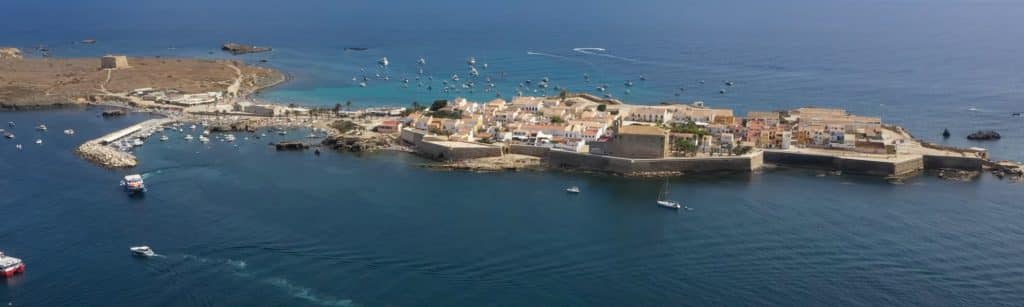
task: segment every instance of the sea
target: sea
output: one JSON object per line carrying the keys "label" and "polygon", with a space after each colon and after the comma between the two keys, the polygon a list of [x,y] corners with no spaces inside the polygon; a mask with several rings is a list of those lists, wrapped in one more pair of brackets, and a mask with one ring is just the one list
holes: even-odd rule
{"label": "sea", "polygon": [[[142,164],[131,170],[105,170],[79,158],[72,152],[81,142],[151,117],[143,112],[117,118],[100,118],[98,108],[0,112],[0,124],[18,137],[0,142],[0,251],[25,260],[27,273],[0,281],[0,304],[12,306],[708,306],[719,305],[964,306],[1019,305],[1024,299],[1024,186],[986,174],[967,182],[941,180],[930,173],[896,184],[877,178],[774,167],[750,174],[684,176],[667,179],[669,195],[693,209],[672,212],[654,204],[666,180],[561,172],[469,173],[423,169],[424,160],[406,153],[277,152],[268,142],[302,138],[309,132],[238,134],[238,141],[203,144],[184,140],[185,132],[167,132],[170,141],[151,140],[135,151]],[[563,89],[611,96],[632,103],[693,102],[745,112],[811,106],[843,108],[908,128],[917,137],[944,145],[987,147],[995,160],[1024,160],[1024,109],[1024,44],[1020,39],[1024,3],[1016,1],[918,0],[877,1],[741,0],[705,1],[326,1],[249,1],[5,0],[0,15],[0,45],[19,47],[31,57],[41,57],[36,47],[44,44],[55,57],[95,57],[107,54],[235,59],[279,69],[290,76],[289,82],[261,92],[255,99],[308,106],[403,106],[459,97],[480,101],[524,95],[555,95]],[[141,172],[150,190],[143,197],[129,197],[117,186],[121,176]],[[229,41],[273,47],[272,52],[234,56],[218,50]],[[982,129],[1000,132],[1001,141],[969,142],[964,136]],[[151,245],[158,257],[132,258],[129,246]],[[568,186],[579,186],[583,193],[566,194]],[[481,75],[470,76],[470,57]],[[43,122],[48,132],[32,129]]]}

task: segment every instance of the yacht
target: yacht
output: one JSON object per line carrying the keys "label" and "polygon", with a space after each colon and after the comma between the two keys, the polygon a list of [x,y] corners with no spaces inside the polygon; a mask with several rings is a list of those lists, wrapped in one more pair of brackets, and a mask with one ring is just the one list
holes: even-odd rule
{"label": "yacht", "polygon": [[204,130],[202,133],[202,135],[207,136],[211,135],[210,134],[210,131],[208,130]]}
{"label": "yacht", "polygon": [[664,186],[663,186],[658,198],[657,203],[660,206],[673,209],[679,209],[683,206],[678,202],[668,199],[669,193],[669,189],[668,180],[666,179]]}
{"label": "yacht", "polygon": [[137,174],[132,174],[124,176],[124,177],[120,184],[124,188],[126,192],[134,194],[135,193],[143,193],[147,190],[144,183],[141,175]]}
{"label": "yacht", "polygon": [[14,139],[16,137],[15,134],[14,134],[10,132],[4,132],[4,137],[8,139]]}
{"label": "yacht", "polygon": [[192,124],[189,128],[192,130],[194,130],[198,127],[197,126],[193,124],[193,126]]}
{"label": "yacht", "polygon": [[580,193],[580,190],[578,186],[573,186],[566,189],[566,192],[571,193]]}
{"label": "yacht", "polygon": [[159,139],[161,141],[168,141],[169,139],[170,138],[166,135],[162,135]]}
{"label": "yacht", "polygon": [[186,140],[190,141],[194,139],[192,135],[188,134],[183,138]]}
{"label": "yacht", "polygon": [[146,246],[136,246],[134,247],[130,247],[130,251],[131,251],[133,255],[143,257],[151,257],[156,255],[156,254],[150,247]]}

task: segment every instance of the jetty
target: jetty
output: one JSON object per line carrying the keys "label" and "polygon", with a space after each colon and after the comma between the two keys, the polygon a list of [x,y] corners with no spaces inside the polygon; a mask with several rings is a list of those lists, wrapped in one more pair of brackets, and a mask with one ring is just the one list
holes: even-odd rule
{"label": "jetty", "polygon": [[95,139],[99,144],[107,145],[140,131],[152,130],[158,127],[174,122],[175,119],[163,118],[161,119],[151,119],[113,132]]}
{"label": "jetty", "polygon": [[76,149],[76,153],[85,159],[106,167],[113,168],[130,168],[135,166],[139,163],[135,156],[130,153],[120,150],[109,145],[122,139],[141,132],[154,130],[161,126],[175,122],[175,120],[170,118],[161,118],[159,119],[151,119],[113,132],[92,140],[88,141],[81,145]]}

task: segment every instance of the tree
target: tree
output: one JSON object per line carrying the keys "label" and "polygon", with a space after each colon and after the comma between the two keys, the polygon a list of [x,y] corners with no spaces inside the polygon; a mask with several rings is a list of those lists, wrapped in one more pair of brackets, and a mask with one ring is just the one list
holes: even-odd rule
{"label": "tree", "polygon": [[350,109],[352,105],[352,101],[351,100],[347,100],[346,103],[346,109]]}
{"label": "tree", "polygon": [[563,119],[559,116],[552,116],[551,119],[551,123],[555,123],[556,124],[561,123],[565,123],[564,119]]}
{"label": "tree", "polygon": [[568,96],[568,91],[566,90],[561,90],[559,94],[559,98],[564,99]]}
{"label": "tree", "polygon": [[337,103],[334,107],[333,111],[336,113],[340,111],[342,106],[341,105],[340,103]]}
{"label": "tree", "polygon": [[449,101],[441,99],[443,100],[435,100],[431,105],[429,109],[431,111],[436,111],[441,109],[447,106]]}
{"label": "tree", "polygon": [[597,110],[601,112],[603,112],[607,110],[607,105],[603,104],[601,104],[597,106]]}
{"label": "tree", "polygon": [[674,145],[674,149],[677,151],[682,152],[689,154],[697,152],[697,145],[690,139],[677,139]]}

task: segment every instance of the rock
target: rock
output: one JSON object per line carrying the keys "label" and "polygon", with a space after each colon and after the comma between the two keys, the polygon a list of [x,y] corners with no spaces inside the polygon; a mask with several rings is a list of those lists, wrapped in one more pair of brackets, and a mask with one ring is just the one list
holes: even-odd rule
{"label": "rock", "polygon": [[372,135],[368,136],[356,135],[337,135],[329,137],[322,141],[322,144],[334,149],[352,152],[370,152],[380,150],[388,147],[392,144],[394,140],[392,136],[384,135]]}
{"label": "rock", "polygon": [[101,113],[101,116],[106,117],[110,117],[123,116],[127,114],[128,113],[124,110],[119,109],[116,109],[112,110],[106,110]]}
{"label": "rock", "polygon": [[9,59],[21,59],[23,58],[21,50],[17,48],[9,47],[0,47],[0,60]]}
{"label": "rock", "polygon": [[943,133],[942,134],[943,138],[949,138],[951,135],[948,129],[944,129]]}
{"label": "rock", "polygon": [[259,47],[251,45],[246,45],[235,43],[227,43],[222,46],[222,50],[229,52],[235,55],[251,53],[255,53],[271,51],[273,49],[268,47]]}
{"label": "rock", "polygon": [[304,150],[310,147],[310,145],[301,142],[295,141],[282,141],[274,145],[277,150]]}
{"label": "rock", "polygon": [[951,169],[940,169],[937,174],[939,178],[955,181],[968,181],[973,179],[980,175],[980,172],[974,171],[970,171]]}
{"label": "rock", "polygon": [[972,140],[997,140],[1001,138],[1000,134],[994,131],[990,130],[985,130],[981,131],[978,131],[967,136],[967,139]]}
{"label": "rock", "polygon": [[76,153],[85,159],[103,166],[113,168],[130,168],[135,166],[139,163],[134,156],[128,153],[120,151],[114,148],[93,142],[87,142],[76,149]]}

